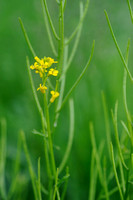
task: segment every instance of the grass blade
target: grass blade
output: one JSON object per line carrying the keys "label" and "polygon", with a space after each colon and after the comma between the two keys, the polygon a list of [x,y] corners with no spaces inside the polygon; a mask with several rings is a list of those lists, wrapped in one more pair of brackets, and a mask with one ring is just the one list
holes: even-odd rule
{"label": "grass blade", "polygon": [[122,120],[121,123],[123,127],[127,134],[128,134],[129,138],[131,138],[131,136],[128,129],[126,125]]}
{"label": "grass blade", "polygon": [[[66,179],[62,192],[61,199],[62,200],[66,199],[65,198],[65,196],[67,188],[68,183],[68,179]],[[69,174],[69,169],[70,168],[66,167],[66,175],[68,178]]]}
{"label": "grass blade", "polygon": [[20,134],[18,140],[17,149],[16,160],[14,166],[13,179],[10,187],[9,190],[7,199],[11,199],[11,198],[15,191],[17,187],[18,173],[20,168],[20,164],[21,150],[21,139]]}
{"label": "grass blade", "polygon": [[114,115],[112,109],[111,111],[113,122],[115,133],[115,137],[118,150],[120,158],[122,162],[124,167],[125,167],[126,170],[128,170],[128,168],[125,163],[121,149],[119,138],[118,133],[117,120],[117,116],[118,102],[116,102],[115,107],[115,111]]}
{"label": "grass blade", "polygon": [[19,20],[21,27],[22,30],[26,41],[29,48],[34,58],[36,55],[36,54],[31,44],[25,29],[22,21],[20,17]]}
{"label": "grass blade", "polygon": [[73,91],[80,81],[87,70],[90,64],[91,60],[93,56],[94,51],[95,41],[93,41],[91,52],[91,54],[89,59],[86,65],[81,73],[71,88],[65,97],[63,101],[61,107],[56,111],[59,112],[61,110],[68,99]]}
{"label": "grass blade", "polygon": [[107,105],[105,97],[103,90],[101,94],[102,94],[102,100],[104,113],[105,123],[106,132],[107,142],[108,149],[109,155],[110,160],[111,158],[110,149],[111,135],[110,127],[109,122],[108,112]]}
{"label": "grass blade", "polygon": [[125,193],[126,190],[125,183],[124,173],[122,164],[120,158],[119,161],[119,165],[121,177],[121,179],[123,191]]}
{"label": "grass blade", "polygon": [[127,0],[129,10],[132,23],[133,23],[133,13],[132,8],[130,2],[130,0]]}
{"label": "grass blade", "polygon": [[0,193],[2,198],[5,199],[6,199],[6,195],[5,180],[5,172],[6,156],[6,147],[7,149],[6,145],[7,131],[7,126],[6,121],[3,117],[1,120],[1,134],[0,149]]}
{"label": "grass blade", "polygon": [[93,123],[91,121],[89,125],[90,130],[90,134],[91,140],[92,145],[95,156],[97,167],[98,172],[100,181],[101,183],[102,186],[103,184],[103,175],[102,168],[100,162],[99,155],[97,150],[95,138],[94,131]]}
{"label": "grass blade", "polygon": [[115,163],[114,156],[113,147],[112,143],[110,144],[111,156],[113,167],[114,173],[116,181],[119,191],[121,200],[125,200],[124,199],[121,188],[120,184],[117,173]]}
{"label": "grass blade", "polygon": [[41,193],[41,183],[40,179],[41,175],[40,164],[40,156],[38,159],[38,181],[37,182],[38,188],[39,200],[42,200]]}
{"label": "grass blade", "polygon": [[[95,160],[96,156],[94,150],[92,152],[91,161],[90,176],[90,184],[89,195],[88,200],[95,200],[96,186],[98,171],[96,166],[95,168]],[[102,155],[104,144],[102,141],[98,150],[100,158],[100,160]]]}
{"label": "grass blade", "polygon": [[107,160],[106,162],[106,157],[104,157],[104,165],[103,170],[104,178],[103,182],[104,180],[104,184],[105,192],[106,200],[109,200],[109,195],[107,183],[107,177],[106,173],[107,163],[106,164]]}
{"label": "grass blade", "polygon": [[118,44],[114,34],[113,31],[109,18],[107,13],[106,10],[104,10],[108,25],[113,39],[116,47],[120,56],[121,59],[127,72],[129,76],[131,81],[133,82],[133,79],[131,74],[129,70],[126,62],[123,56]]}
{"label": "grass blade", "polygon": [[55,185],[53,197],[53,200],[55,200],[58,188],[58,179],[59,169],[57,168],[56,174]]}
{"label": "grass blade", "polygon": [[32,183],[33,190],[34,192],[35,200],[38,200],[38,196],[37,187],[36,183],[37,179],[35,174],[33,168],[30,157],[27,146],[24,132],[23,131],[23,130],[20,131],[21,137],[23,144],[24,149],[27,162],[28,166],[31,179]]}
{"label": "grass blade", "polygon": [[65,166],[69,156],[72,146],[74,134],[74,104],[73,99],[70,99],[69,103],[70,117],[70,124],[69,133],[69,137],[67,147],[63,158],[61,163],[59,167],[59,173],[62,171]]}

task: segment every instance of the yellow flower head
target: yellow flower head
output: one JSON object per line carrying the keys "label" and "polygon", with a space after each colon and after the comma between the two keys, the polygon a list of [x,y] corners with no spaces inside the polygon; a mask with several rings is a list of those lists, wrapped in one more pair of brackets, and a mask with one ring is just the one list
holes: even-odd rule
{"label": "yellow flower head", "polygon": [[48,88],[46,86],[39,84],[41,85],[37,88],[37,92],[39,90],[43,93],[45,93],[45,90]]}
{"label": "yellow flower head", "polygon": [[59,63],[57,61],[53,61],[55,60],[49,57],[44,57],[44,60],[46,64],[47,62],[47,66],[50,67],[52,67],[50,66],[54,63]]}
{"label": "yellow flower head", "polygon": [[[41,59],[40,60],[37,56],[34,58],[36,62],[35,61],[34,65],[31,65],[30,68],[36,71],[35,72],[35,73],[39,73],[40,77],[43,78],[41,77],[45,76],[46,71],[47,73],[47,68],[52,67],[50,66],[54,63],[57,63],[57,61],[53,61],[55,60],[49,57],[45,57]],[[58,73],[56,72],[56,70],[54,74]]]}
{"label": "yellow flower head", "polygon": [[58,70],[56,70],[52,68],[51,68],[48,73],[48,77],[50,75],[57,76],[58,74]]}
{"label": "yellow flower head", "polygon": [[55,99],[59,96],[59,92],[53,91],[50,92],[52,96],[50,100],[51,103],[53,103]]}

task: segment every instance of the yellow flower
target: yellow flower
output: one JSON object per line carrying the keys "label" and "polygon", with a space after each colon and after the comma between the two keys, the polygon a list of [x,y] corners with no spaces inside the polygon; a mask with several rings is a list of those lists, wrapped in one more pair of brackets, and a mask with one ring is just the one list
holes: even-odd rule
{"label": "yellow flower", "polygon": [[45,90],[48,88],[46,86],[39,84],[41,85],[37,88],[37,92],[39,90],[43,93],[45,93]]}
{"label": "yellow flower", "polygon": [[[52,67],[50,66],[54,63],[57,63],[57,61],[53,61],[55,60],[49,57],[45,57],[41,59],[39,59],[36,55],[35,58],[34,58],[36,62],[35,61],[34,65],[31,65],[30,68],[36,71],[35,72],[35,73],[39,73],[39,74],[41,78],[46,75],[44,74],[47,72],[47,68]],[[53,75],[52,73],[49,75],[58,76],[55,74],[58,74],[57,70],[54,70]]]}
{"label": "yellow flower", "polygon": [[58,63],[58,61],[53,61],[55,60],[49,57],[44,57],[44,61],[46,62],[48,67],[52,67],[50,66],[54,63]]}
{"label": "yellow flower", "polygon": [[58,74],[58,70],[56,70],[52,68],[51,68],[48,73],[48,77],[50,75],[57,76]]}
{"label": "yellow flower", "polygon": [[50,92],[52,96],[50,100],[51,103],[53,103],[55,99],[59,96],[59,92],[53,91]]}

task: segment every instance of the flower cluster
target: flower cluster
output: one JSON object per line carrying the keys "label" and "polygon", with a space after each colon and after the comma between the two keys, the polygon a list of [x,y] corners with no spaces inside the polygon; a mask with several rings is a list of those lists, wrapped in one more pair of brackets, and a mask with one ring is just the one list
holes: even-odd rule
{"label": "flower cluster", "polygon": [[[39,84],[41,85],[37,88],[37,92],[39,89],[43,94],[45,93],[47,89],[46,84],[47,78],[52,75],[53,76],[57,76],[58,74],[58,70],[56,68],[52,68],[51,65],[58,62],[53,59],[49,57],[45,57],[41,59],[40,60],[37,56],[34,58],[36,62],[35,61],[34,65],[31,65],[30,67],[33,71],[34,69],[36,74],[37,72],[40,76],[41,79],[42,77],[43,84]],[[50,92],[52,96],[50,100],[51,103],[53,103],[55,99],[59,96],[59,92],[53,90]]]}

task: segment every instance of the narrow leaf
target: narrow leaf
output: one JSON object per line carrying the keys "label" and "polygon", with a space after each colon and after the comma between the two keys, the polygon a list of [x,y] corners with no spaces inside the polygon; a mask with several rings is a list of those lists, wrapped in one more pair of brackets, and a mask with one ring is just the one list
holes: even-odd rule
{"label": "narrow leaf", "polygon": [[6,121],[3,117],[1,120],[1,133],[0,148],[0,193],[2,198],[5,199],[6,199],[6,195],[5,180],[5,173],[6,157],[6,150],[7,146],[6,146],[7,130],[7,126]]}
{"label": "narrow leaf", "polygon": [[31,44],[25,29],[22,21],[20,17],[19,20],[21,27],[22,30],[26,41],[29,48],[34,58],[36,55],[36,54]]}
{"label": "narrow leaf", "polygon": [[107,12],[104,10],[108,25],[113,39],[116,47],[120,56],[121,59],[127,72],[129,76],[131,81],[133,82],[133,79],[131,74],[129,70],[126,62],[123,56],[118,44],[114,34],[113,31],[109,18]]}
{"label": "narrow leaf", "polygon": [[60,39],[57,34],[54,27],[50,14],[48,8],[46,1],[47,0],[43,0],[45,8],[46,13],[49,21],[49,23],[51,27],[53,34],[57,40],[61,40]]}
{"label": "narrow leaf", "polygon": [[125,163],[121,149],[119,138],[118,134],[117,119],[117,115],[118,103],[116,103],[115,106],[115,111],[114,115],[112,109],[111,111],[113,122],[115,133],[115,137],[118,150],[120,158],[122,162],[124,167],[125,167],[126,170],[128,170],[128,168]]}
{"label": "narrow leaf", "polygon": [[121,200],[125,200],[124,199],[121,188],[120,183],[118,177],[115,163],[114,156],[113,147],[112,143],[110,144],[111,156],[113,167],[114,173],[116,181],[119,191]]}
{"label": "narrow leaf", "polygon": [[130,2],[130,0],[127,0],[129,10],[132,23],[133,23],[133,13],[132,8]]}
{"label": "narrow leaf", "polygon": [[70,99],[69,103],[70,117],[70,124],[69,133],[69,137],[67,147],[63,158],[61,163],[59,167],[59,173],[62,171],[65,166],[67,161],[69,157],[72,146],[74,133],[74,104],[73,99]]}
{"label": "narrow leaf", "polygon": [[23,144],[24,149],[27,162],[30,175],[32,183],[33,190],[34,192],[35,200],[38,200],[38,194],[36,185],[36,181],[37,179],[35,174],[34,171],[31,161],[29,153],[27,146],[24,132],[22,130],[20,131],[21,137]]}

